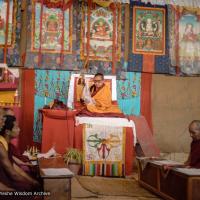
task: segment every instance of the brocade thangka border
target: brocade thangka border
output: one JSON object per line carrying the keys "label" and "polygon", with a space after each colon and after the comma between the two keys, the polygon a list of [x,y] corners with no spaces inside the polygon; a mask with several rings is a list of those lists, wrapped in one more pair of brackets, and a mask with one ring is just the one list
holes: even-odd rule
{"label": "brocade thangka border", "polygon": [[132,34],[133,40],[133,47],[132,52],[136,54],[142,54],[161,55],[165,55],[165,38],[166,40],[165,31],[165,17],[166,19],[165,13],[165,9],[163,8],[157,8],[138,6],[134,6],[133,9],[133,30]]}
{"label": "brocade thangka border", "polygon": [[[45,5],[34,0],[33,2],[32,0],[32,21],[31,26],[32,24],[31,45],[31,51],[33,52],[50,53],[54,53],[71,54],[72,52],[72,29],[73,25],[72,21],[72,11],[73,7],[71,4],[67,9],[63,10],[58,8],[49,8],[45,6]],[[41,17],[42,14],[42,19]],[[64,30],[63,28],[64,25]]]}
{"label": "brocade thangka border", "polygon": [[[15,0],[7,0],[3,1],[0,1],[0,48],[7,46],[5,47],[7,48],[14,48],[15,40],[16,19],[17,5],[17,1]],[[7,34],[7,38],[6,36]]]}
{"label": "brocade thangka border", "polygon": [[[90,60],[111,61],[115,60],[119,62],[121,55],[121,4],[115,4],[112,8],[108,7],[106,8],[95,5],[90,5],[82,4],[82,12],[81,37],[81,48],[80,46],[81,59],[86,60],[86,59]],[[87,33],[90,29],[89,34]]]}

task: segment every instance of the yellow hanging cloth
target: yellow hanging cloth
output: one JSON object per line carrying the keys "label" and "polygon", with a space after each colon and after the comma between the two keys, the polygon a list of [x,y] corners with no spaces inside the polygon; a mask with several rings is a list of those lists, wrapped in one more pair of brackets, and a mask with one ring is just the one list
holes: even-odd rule
{"label": "yellow hanging cloth", "polygon": [[110,5],[113,1],[111,0],[93,0],[93,2],[103,7],[109,7]]}

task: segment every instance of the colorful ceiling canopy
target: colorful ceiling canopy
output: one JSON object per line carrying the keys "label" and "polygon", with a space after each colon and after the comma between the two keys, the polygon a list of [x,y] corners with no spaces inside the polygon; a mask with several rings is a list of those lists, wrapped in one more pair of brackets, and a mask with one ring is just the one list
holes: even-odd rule
{"label": "colorful ceiling canopy", "polygon": [[[198,0],[140,0],[142,2],[146,3],[150,3],[154,5],[163,5],[167,4],[176,5],[190,7],[200,7],[200,1]],[[137,1],[139,0],[133,0],[136,1]],[[130,0],[132,1],[134,1],[132,0]]]}

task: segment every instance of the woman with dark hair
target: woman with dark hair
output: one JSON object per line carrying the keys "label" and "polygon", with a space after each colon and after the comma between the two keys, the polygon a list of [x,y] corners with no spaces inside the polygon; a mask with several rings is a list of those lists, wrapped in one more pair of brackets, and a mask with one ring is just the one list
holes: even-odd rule
{"label": "woman with dark hair", "polygon": [[19,128],[15,117],[10,115],[6,115],[5,117],[4,115],[5,121],[3,127],[1,128],[0,135],[0,179],[3,184],[16,190],[23,191],[29,191],[39,189],[39,184],[36,180],[32,178],[16,165],[12,156],[9,152],[9,145],[10,141],[13,137],[17,137],[19,134],[20,129]]}

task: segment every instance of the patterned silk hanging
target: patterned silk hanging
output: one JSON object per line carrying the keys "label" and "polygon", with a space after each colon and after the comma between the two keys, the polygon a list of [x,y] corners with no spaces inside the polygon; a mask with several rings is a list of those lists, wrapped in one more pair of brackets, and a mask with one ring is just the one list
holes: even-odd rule
{"label": "patterned silk hanging", "polygon": [[41,142],[42,130],[42,120],[41,116],[38,111],[39,109],[43,108],[43,106],[53,102],[54,99],[58,99],[64,103],[66,104],[67,100],[69,84],[71,74],[69,71],[53,70],[35,70],[35,87],[34,108],[34,127],[33,132],[34,141],[37,142]]}

